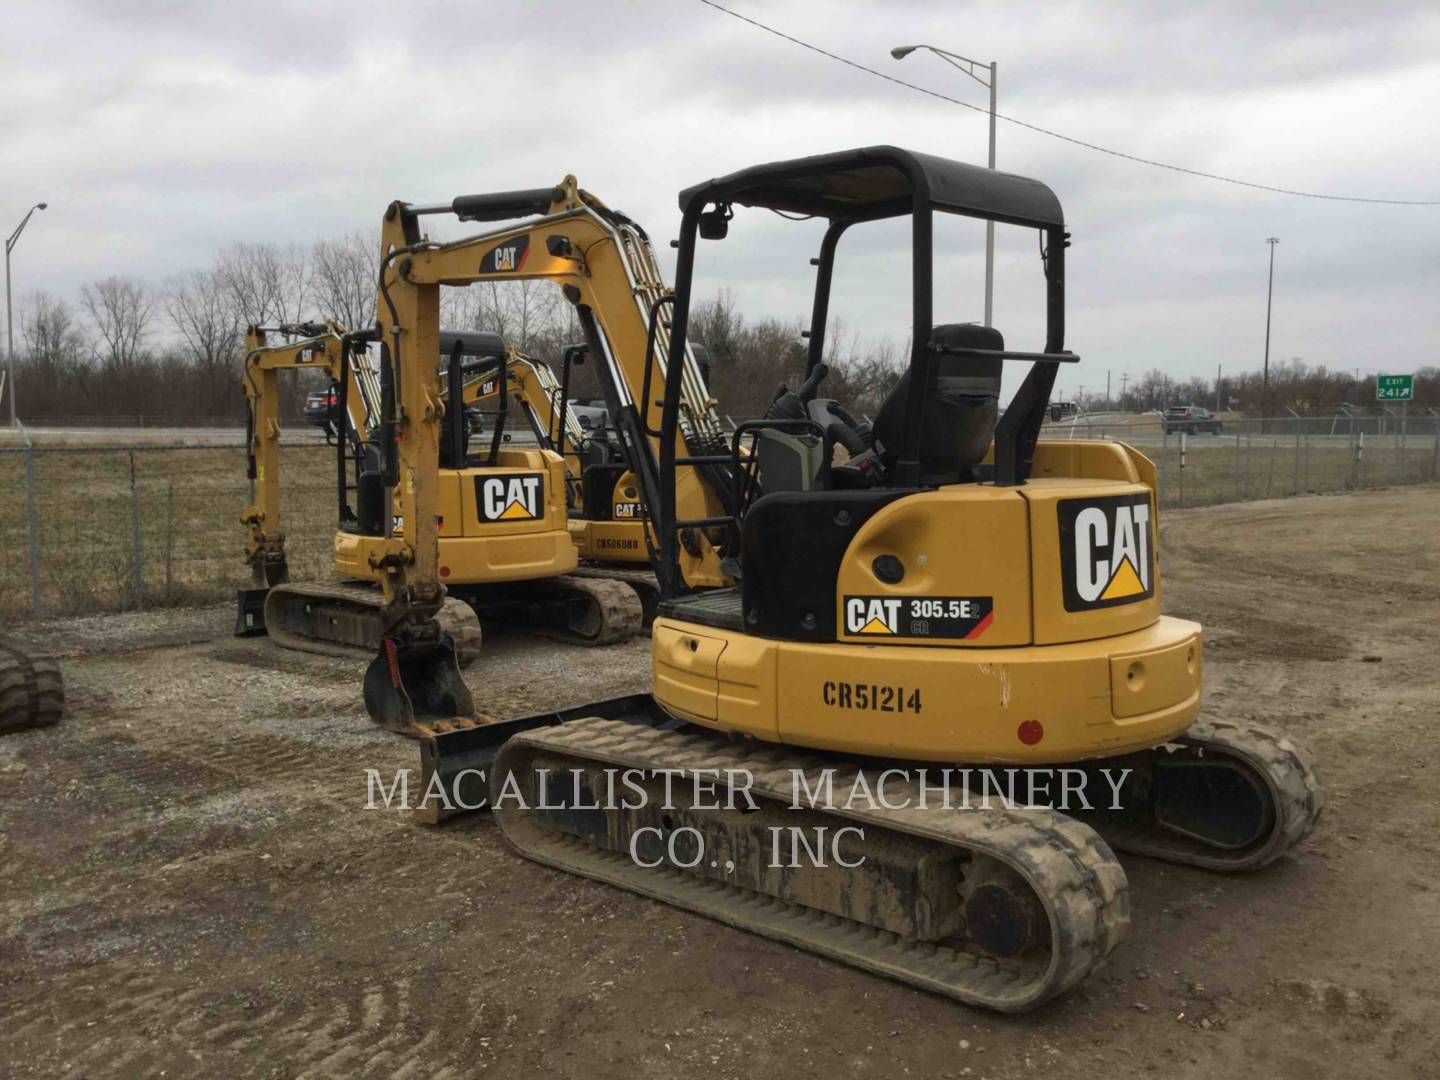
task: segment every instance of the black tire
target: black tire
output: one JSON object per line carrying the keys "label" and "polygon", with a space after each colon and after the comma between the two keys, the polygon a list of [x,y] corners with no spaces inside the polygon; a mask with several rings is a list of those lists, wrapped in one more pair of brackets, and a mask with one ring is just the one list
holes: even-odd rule
{"label": "black tire", "polygon": [[34,656],[14,642],[0,642],[0,734],[34,728],[50,727],[58,723],[63,713],[64,697],[63,682],[58,662],[51,658]]}

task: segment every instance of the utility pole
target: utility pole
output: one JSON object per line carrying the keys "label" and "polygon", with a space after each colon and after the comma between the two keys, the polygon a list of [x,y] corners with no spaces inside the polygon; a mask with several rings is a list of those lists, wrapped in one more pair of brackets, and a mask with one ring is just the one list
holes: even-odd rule
{"label": "utility pole", "polygon": [[[985,64],[930,45],[907,45],[890,49],[892,57],[899,61],[918,49],[925,49],[968,75],[989,90],[988,169],[995,170],[996,163],[997,63]],[[993,324],[994,229],[994,222],[986,220],[986,262],[984,308],[984,325],[990,328]],[[977,74],[977,70],[988,73],[988,80]]]}
{"label": "utility pole", "polygon": [[1111,407],[1111,370],[1107,368],[1107,376],[1105,402],[1104,410],[1109,411]]}
{"label": "utility pole", "polygon": [[6,303],[7,315],[7,379],[9,395],[10,428],[18,427],[16,396],[16,383],[14,371],[13,322],[11,295],[11,278],[10,261],[11,253],[31,217],[36,210],[45,210],[48,204],[40,201],[31,208],[5,242]]}
{"label": "utility pole", "polygon": [[1222,389],[1222,365],[1217,364],[1217,375],[1215,387],[1215,410],[1217,414],[1222,411],[1221,399]]}
{"label": "utility pole", "polygon": [[1267,290],[1267,309],[1265,343],[1262,389],[1262,417],[1269,414],[1269,377],[1268,373],[1271,329],[1271,315],[1273,295],[1273,275],[1275,248],[1279,241],[1277,237],[1272,236],[1265,241],[1270,248],[1269,263],[1269,272]]}

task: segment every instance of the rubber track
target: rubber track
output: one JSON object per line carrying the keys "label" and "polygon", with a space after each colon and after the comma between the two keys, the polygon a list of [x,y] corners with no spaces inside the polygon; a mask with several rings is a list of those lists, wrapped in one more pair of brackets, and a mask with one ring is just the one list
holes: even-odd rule
{"label": "rubber track", "polygon": [[[299,583],[277,586],[271,590],[271,595],[303,597],[319,604],[331,599],[339,601],[349,608],[373,608],[378,620],[374,634],[377,650],[380,637],[378,614],[384,603],[383,594],[378,588],[356,584]],[[447,596],[437,617],[442,629],[454,639],[458,666],[463,670],[480,657],[482,645],[482,631],[478,617],[470,606],[457,598]],[[374,658],[375,650],[338,641],[317,639],[280,629],[280,620],[272,619],[267,607],[267,624],[270,638],[282,647],[329,656]]]}
{"label": "rubber track", "polygon": [[[1049,916],[1052,948],[1048,961],[1002,960],[923,942],[726,883],[690,875],[671,867],[641,868],[624,855],[600,850],[572,837],[549,832],[510,801],[492,811],[507,840],[522,856],[563,870],[594,878],[874,973],[975,1005],[1007,1012],[1024,1012],[1074,986],[1099,966],[1127,932],[1129,920],[1128,884],[1123,870],[1104,841],[1087,826],[1049,810],[874,809],[828,811],[836,816],[922,837],[995,858],[1021,874],[1039,896]],[[668,731],[594,718],[514,736],[504,747],[490,774],[523,773],[531,753],[559,754],[618,768],[748,770],[752,793],[791,804],[791,768],[809,771],[832,768],[836,789],[847,791],[857,769],[701,734]]]}
{"label": "rubber track", "polygon": [[49,727],[58,724],[63,714],[64,704],[63,679],[58,661],[47,656],[38,656],[9,639],[0,639],[0,734],[29,729]]}
{"label": "rubber track", "polygon": [[564,627],[545,625],[537,629],[546,636],[567,643],[589,646],[599,646],[627,640],[641,632],[644,624],[644,608],[637,591],[625,581],[571,574],[536,583],[538,587],[550,592],[570,595],[581,594],[598,607],[601,619],[599,631],[592,635],[583,635]]}
{"label": "rubber track", "polygon": [[586,564],[577,568],[570,576],[595,579],[620,581],[630,586],[641,600],[644,627],[648,629],[653,620],[660,593],[658,580],[652,570],[645,569],[591,564]]}
{"label": "rubber track", "polygon": [[1304,747],[1280,731],[1253,724],[1221,720],[1197,721],[1185,734],[1151,753],[1189,752],[1200,757],[1222,756],[1240,759],[1263,777],[1275,808],[1274,825],[1270,834],[1261,842],[1239,851],[1218,850],[1181,835],[1127,825],[1110,826],[1097,821],[1103,835],[1118,850],[1216,871],[1249,871],[1268,865],[1306,838],[1316,826],[1324,806],[1311,755]]}

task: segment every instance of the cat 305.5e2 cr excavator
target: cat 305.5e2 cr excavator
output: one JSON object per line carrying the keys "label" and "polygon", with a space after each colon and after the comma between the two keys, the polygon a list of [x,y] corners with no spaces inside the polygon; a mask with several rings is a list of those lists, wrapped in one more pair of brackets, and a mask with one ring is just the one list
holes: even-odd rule
{"label": "cat 305.5e2 cr excavator", "polygon": [[[1220,871],[1267,865],[1311,831],[1321,803],[1307,753],[1284,735],[1236,721],[1199,719],[1203,637],[1198,624],[1162,615],[1154,467],[1123,443],[1038,440],[1058,365],[1079,360],[1064,348],[1066,230],[1059,200],[1043,183],[893,147],[875,147],[756,166],[682,191],[678,265],[654,479],[662,602],[653,630],[653,694],[474,727],[420,743],[432,817],[489,793],[498,826],[518,852],[972,1004],[1021,1012],[1077,984],[1112,951],[1129,928],[1128,879],[1112,848]],[[819,252],[805,385],[776,399],[768,419],[741,426],[725,453],[685,445],[682,377],[697,238],[722,239],[737,205],[828,221]],[[855,423],[841,404],[819,398],[832,270],[839,242],[853,227],[907,217],[911,233],[913,349],[871,428]],[[933,223],[936,214],[959,214],[1038,232],[1047,301],[1043,351],[1011,351],[997,330],[934,318]],[[997,806],[966,811],[938,798],[913,769],[962,765],[1063,766],[1118,794],[1059,811]],[[774,830],[847,831],[842,862],[774,859]],[[683,569],[697,531],[728,553],[736,582],[700,590]],[[687,512],[677,478],[706,465],[730,480],[723,515]],[[998,414],[1002,368],[1029,365],[1002,416]],[[607,798],[616,770],[635,778],[649,798]],[[549,251],[581,251],[555,212]],[[864,789],[886,797],[857,803],[842,794]],[[797,802],[800,788],[840,794]],[[732,797],[740,775],[748,798]]]}

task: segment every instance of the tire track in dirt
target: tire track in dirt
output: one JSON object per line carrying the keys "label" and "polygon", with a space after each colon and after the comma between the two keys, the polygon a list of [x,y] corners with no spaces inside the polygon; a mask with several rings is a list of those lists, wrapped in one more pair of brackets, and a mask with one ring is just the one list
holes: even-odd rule
{"label": "tire track in dirt", "polygon": [[[42,1000],[12,1002],[6,1009],[9,1046],[41,1049],[24,1063],[47,1072],[65,1070],[74,1075],[149,1076],[177,1063],[210,1075],[234,1075],[259,1052],[295,1077],[337,1077],[462,1076],[456,1034],[475,1020],[460,998],[455,1009],[435,1017],[413,1003],[410,977],[373,981],[319,1004],[272,998],[254,984],[222,995],[196,985],[139,971],[127,971],[96,980],[94,971],[79,985],[50,985],[66,1002],[66,1016],[58,1020]],[[474,1064],[474,1052],[463,1059]]]}

